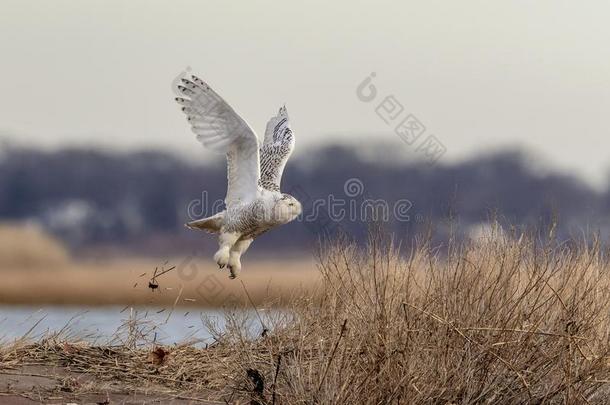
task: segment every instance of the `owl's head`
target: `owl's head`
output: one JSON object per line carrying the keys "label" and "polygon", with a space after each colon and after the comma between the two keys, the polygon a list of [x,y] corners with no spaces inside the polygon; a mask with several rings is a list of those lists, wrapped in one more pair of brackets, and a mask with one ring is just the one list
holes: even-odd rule
{"label": "owl's head", "polygon": [[274,209],[274,220],[279,223],[284,224],[292,221],[298,217],[302,212],[302,205],[297,199],[292,196],[288,194],[282,194],[280,198],[276,202]]}

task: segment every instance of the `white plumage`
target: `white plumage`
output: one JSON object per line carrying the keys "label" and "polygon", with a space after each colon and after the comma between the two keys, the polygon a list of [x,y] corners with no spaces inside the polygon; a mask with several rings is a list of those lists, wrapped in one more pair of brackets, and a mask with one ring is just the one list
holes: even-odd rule
{"label": "white plumage", "polygon": [[192,80],[182,79],[182,85],[177,88],[185,97],[176,98],[191,125],[192,130],[203,145],[214,151],[226,154],[228,169],[228,183],[225,201],[226,209],[214,216],[187,223],[187,227],[219,234],[219,248],[213,258],[221,268],[228,266],[232,278],[236,277],[241,268],[240,257],[247,249],[254,238],[272,228],[292,221],[302,212],[301,204],[293,197],[280,192],[281,177],[286,163],[294,148],[294,138],[285,106],[280,109],[277,115],[270,119],[266,128],[263,144],[259,146],[258,137],[248,124],[213,90],[199,78],[192,76]]}

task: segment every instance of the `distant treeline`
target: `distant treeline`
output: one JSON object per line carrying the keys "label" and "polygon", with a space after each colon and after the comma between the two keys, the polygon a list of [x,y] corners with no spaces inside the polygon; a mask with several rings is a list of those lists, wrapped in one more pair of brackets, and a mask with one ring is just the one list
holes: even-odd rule
{"label": "distant treeline", "polygon": [[[399,237],[404,238],[431,224],[440,232],[445,232],[455,223],[464,231],[497,216],[504,223],[545,227],[558,218],[558,234],[566,236],[599,231],[606,237],[610,212],[610,193],[595,190],[570,175],[532,171],[523,154],[514,151],[497,153],[450,165],[438,164],[432,167],[422,163],[365,157],[346,147],[331,146],[294,157],[286,169],[283,180],[283,191],[294,195],[305,204],[304,218],[261,237],[258,246],[280,246],[289,250],[309,246],[322,236],[337,231],[337,224],[356,238],[365,236],[366,224],[376,218]],[[221,160],[197,164],[163,152],[117,153],[97,150],[69,149],[51,152],[10,146],[0,153],[0,220],[38,222],[76,248],[101,245],[129,247],[135,249],[173,251],[193,249],[202,239],[183,227],[189,216],[210,215],[222,208],[215,201],[223,200],[226,187],[226,169]],[[206,238],[206,247],[213,244],[212,239]]]}

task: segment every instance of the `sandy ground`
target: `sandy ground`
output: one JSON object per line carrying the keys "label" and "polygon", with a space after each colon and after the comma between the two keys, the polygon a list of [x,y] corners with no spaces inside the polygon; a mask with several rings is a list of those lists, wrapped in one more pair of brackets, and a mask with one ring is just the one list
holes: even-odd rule
{"label": "sandy ground", "polygon": [[8,405],[45,404],[150,404],[221,404],[221,402],[206,401],[203,396],[193,393],[185,393],[178,395],[170,395],[159,393],[163,391],[162,387],[143,387],[136,393],[129,390],[117,383],[98,382],[86,374],[71,372],[65,368],[52,366],[37,365],[33,366],[23,366],[12,369],[0,369],[0,403]]}
{"label": "sandy ground", "polygon": [[[0,303],[8,304],[49,305],[135,305],[219,307],[232,301],[244,301],[247,297],[245,290],[255,303],[290,296],[296,288],[312,288],[318,276],[313,259],[281,259],[269,261],[253,260],[244,263],[244,268],[238,279],[229,279],[227,270],[219,270],[211,260],[182,258],[165,262],[142,259],[130,259],[70,262],[58,268],[17,268],[0,268]],[[157,267],[157,274],[174,266],[173,270],[153,278]]]}

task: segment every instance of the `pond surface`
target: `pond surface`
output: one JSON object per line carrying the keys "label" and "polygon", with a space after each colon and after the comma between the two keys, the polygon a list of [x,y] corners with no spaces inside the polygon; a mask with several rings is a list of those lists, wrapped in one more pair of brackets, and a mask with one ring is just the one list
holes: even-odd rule
{"label": "pond surface", "polygon": [[[212,336],[204,319],[212,320],[218,330],[223,330],[225,326],[224,311],[210,309],[182,308],[171,309],[136,307],[54,307],[0,306],[0,342],[7,342],[26,336],[30,339],[36,340],[52,333],[60,332],[62,337],[72,340],[81,340],[98,344],[117,344],[124,343],[131,337],[137,336],[141,342],[157,342],[161,344],[188,343],[187,342],[203,345],[213,342]],[[261,333],[263,328],[256,311],[244,311],[241,315],[248,318],[247,326],[252,334]]]}

